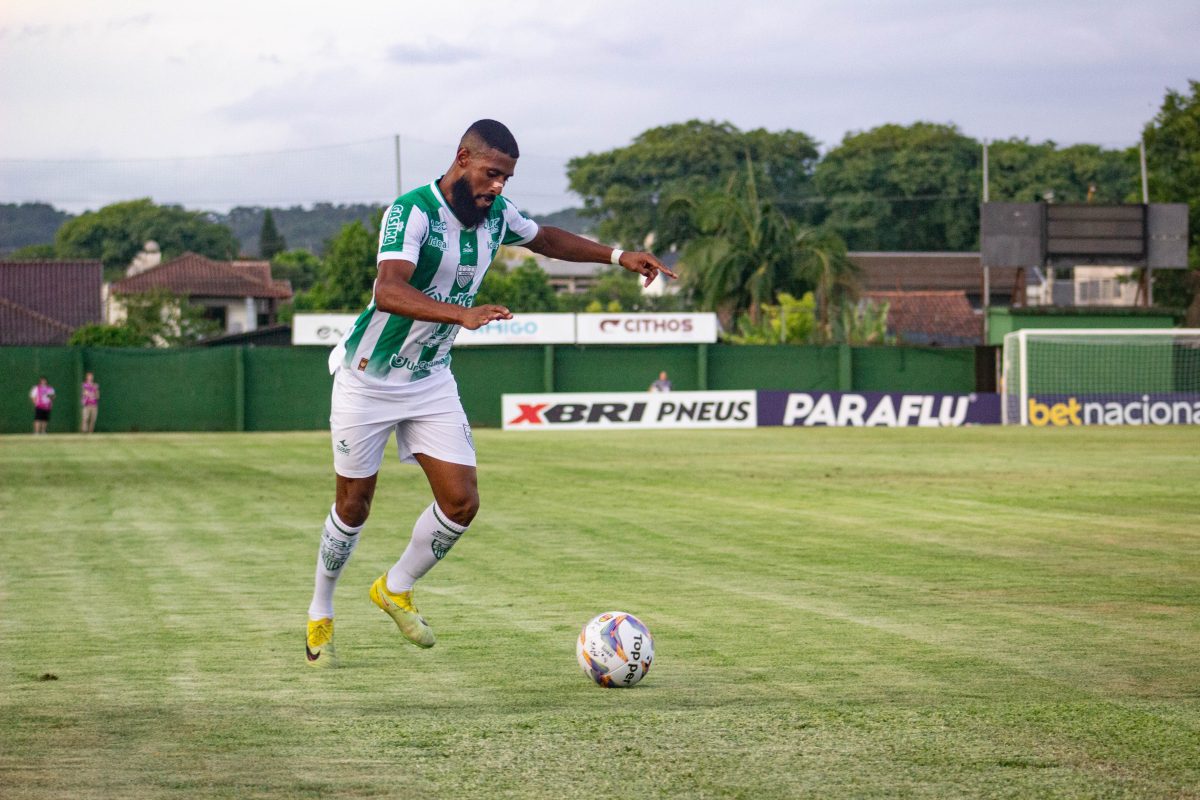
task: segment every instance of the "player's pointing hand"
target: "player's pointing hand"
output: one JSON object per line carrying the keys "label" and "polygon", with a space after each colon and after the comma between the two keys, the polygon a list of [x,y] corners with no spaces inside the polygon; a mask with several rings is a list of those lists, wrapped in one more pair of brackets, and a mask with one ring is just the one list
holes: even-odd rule
{"label": "player's pointing hand", "polygon": [[645,276],[644,286],[648,287],[659,273],[663,274],[673,279],[678,279],[677,274],[663,264],[652,254],[645,252],[625,252],[620,255],[620,265],[630,271]]}
{"label": "player's pointing hand", "polygon": [[463,310],[461,326],[469,330],[475,330],[493,321],[512,319],[513,315],[508,308],[498,305],[482,305]]}

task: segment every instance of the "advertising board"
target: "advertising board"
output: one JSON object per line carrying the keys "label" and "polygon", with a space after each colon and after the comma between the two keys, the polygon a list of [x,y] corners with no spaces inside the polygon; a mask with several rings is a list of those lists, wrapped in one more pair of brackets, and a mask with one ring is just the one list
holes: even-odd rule
{"label": "advertising board", "polygon": [[503,429],[516,431],[691,428],[754,428],[757,420],[756,391],[706,391],[702,392],[664,392],[506,394],[502,396]]}

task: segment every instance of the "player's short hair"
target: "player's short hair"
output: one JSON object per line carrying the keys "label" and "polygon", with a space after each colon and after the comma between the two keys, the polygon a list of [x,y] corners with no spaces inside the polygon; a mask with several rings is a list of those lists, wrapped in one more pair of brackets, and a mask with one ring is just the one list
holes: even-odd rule
{"label": "player's short hair", "polygon": [[504,153],[514,159],[518,159],[520,155],[518,145],[511,131],[501,122],[491,119],[482,119],[473,123],[464,134],[460,142],[460,146],[469,146],[470,139],[476,139],[482,142],[486,146]]}

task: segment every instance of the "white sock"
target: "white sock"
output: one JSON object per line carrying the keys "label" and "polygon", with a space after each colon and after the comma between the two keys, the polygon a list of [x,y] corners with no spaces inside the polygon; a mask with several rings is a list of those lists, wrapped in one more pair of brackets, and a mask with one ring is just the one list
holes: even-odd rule
{"label": "white sock", "polygon": [[410,542],[402,556],[389,571],[387,577],[387,587],[390,592],[397,593],[410,590],[417,579],[425,575],[451,548],[467,528],[450,521],[447,515],[437,507],[436,501],[424,510],[414,525]]}
{"label": "white sock", "polygon": [[316,568],[314,594],[308,612],[310,619],[315,620],[334,617],[333,595],[339,575],[349,559],[359,540],[359,534],[364,526],[348,526],[338,518],[335,505],[326,518],[319,548]]}

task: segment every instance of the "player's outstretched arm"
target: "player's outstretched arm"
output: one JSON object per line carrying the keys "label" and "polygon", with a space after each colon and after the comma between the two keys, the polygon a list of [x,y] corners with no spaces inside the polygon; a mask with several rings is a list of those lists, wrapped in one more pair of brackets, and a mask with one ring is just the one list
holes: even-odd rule
{"label": "player's outstretched arm", "polygon": [[399,259],[381,261],[375,287],[375,303],[377,308],[383,311],[417,320],[459,325],[470,330],[475,330],[492,321],[513,318],[508,308],[498,305],[484,305],[468,308],[435,300],[411,286],[409,282],[416,267],[412,262]]}
{"label": "player's outstretched arm", "polygon": [[650,253],[637,251],[622,252],[552,226],[541,226],[535,238],[526,245],[530,249],[547,257],[576,262],[608,263],[615,252],[619,254],[619,266],[645,277],[644,285],[648,286],[660,272],[673,279],[679,277]]}

